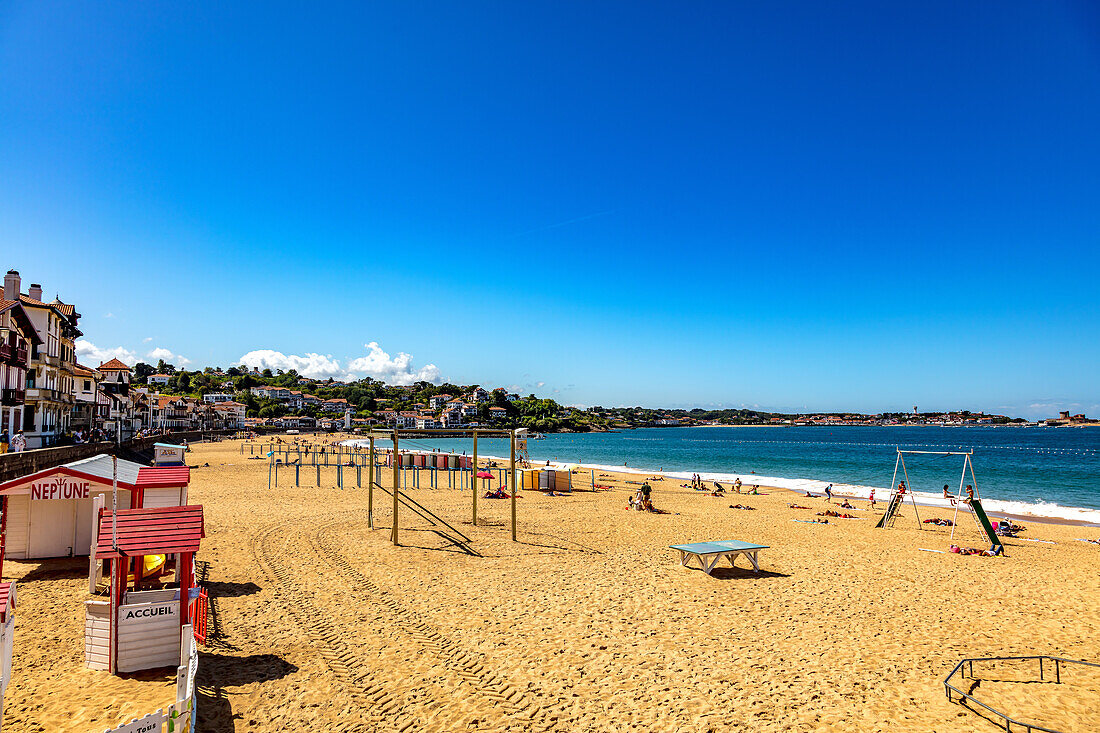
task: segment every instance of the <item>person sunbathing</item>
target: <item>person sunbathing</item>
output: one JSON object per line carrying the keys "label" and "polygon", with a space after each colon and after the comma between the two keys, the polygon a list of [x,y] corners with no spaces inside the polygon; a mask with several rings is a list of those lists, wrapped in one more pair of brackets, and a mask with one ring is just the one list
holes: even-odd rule
{"label": "person sunbathing", "polygon": [[810,507],[798,505],[796,504],[790,504],[789,502],[788,507],[794,509],[810,509]]}
{"label": "person sunbathing", "polygon": [[850,509],[855,509],[855,507],[849,503],[847,499],[846,499],[839,505],[841,508]]}
{"label": "person sunbathing", "polygon": [[963,548],[956,545],[951,545],[949,548],[951,552],[963,555],[973,555],[990,557],[994,557],[998,555],[1000,551],[995,549],[983,550],[976,548]]}
{"label": "person sunbathing", "polygon": [[740,504],[734,505],[729,505],[729,508],[747,510],[754,510],[754,507],[749,506]]}
{"label": "person sunbathing", "polygon": [[951,520],[940,518],[933,518],[924,520],[922,522],[939,526],[955,526]]}
{"label": "person sunbathing", "polygon": [[844,513],[840,513],[833,510],[827,510],[816,515],[821,516],[839,518],[854,518],[854,515]]}

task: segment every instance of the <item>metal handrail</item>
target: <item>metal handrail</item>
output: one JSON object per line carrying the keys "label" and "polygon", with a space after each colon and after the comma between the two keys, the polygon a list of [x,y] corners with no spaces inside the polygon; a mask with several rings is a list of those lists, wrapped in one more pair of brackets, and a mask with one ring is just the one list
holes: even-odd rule
{"label": "metal handrail", "polygon": [[1018,661],[1039,660],[1039,680],[1045,682],[1043,660],[1053,661],[1055,666],[1055,683],[1060,685],[1060,664],[1078,664],[1100,668],[1100,664],[1085,661],[1045,655],[1026,656],[970,658],[961,660],[952,670],[944,681],[945,692],[949,702],[953,702],[952,691],[961,698],[974,703],[1003,719],[1005,732],[1011,732],[1013,724],[1030,733],[1037,731],[1044,733],[1062,733],[1061,731],[1031,723],[1018,721],[982,702],[971,695],[962,691],[950,683],[952,678],[966,666],[968,671],[962,674],[973,679],[973,663],[993,661]]}

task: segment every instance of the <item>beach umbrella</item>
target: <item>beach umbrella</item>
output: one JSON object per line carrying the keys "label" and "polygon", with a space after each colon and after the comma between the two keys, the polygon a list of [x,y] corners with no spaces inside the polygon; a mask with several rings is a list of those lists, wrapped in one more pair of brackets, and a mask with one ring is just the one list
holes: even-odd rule
{"label": "beach umbrella", "polygon": [[477,472],[476,477],[482,479],[493,479],[493,474],[488,471],[483,470]]}

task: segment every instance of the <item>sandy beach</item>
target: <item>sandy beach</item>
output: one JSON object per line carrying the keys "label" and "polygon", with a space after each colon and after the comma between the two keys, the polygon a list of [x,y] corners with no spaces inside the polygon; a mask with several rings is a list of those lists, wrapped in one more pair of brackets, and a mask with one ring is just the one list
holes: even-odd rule
{"label": "sandy beach", "polygon": [[[399,548],[389,544],[390,497],[376,493],[374,530],[368,526],[366,489],[335,489],[335,469],[326,469],[323,486],[267,488],[268,463],[241,455],[237,441],[193,446],[190,500],[205,505],[206,536],[199,554],[212,600],[211,639],[200,655],[198,730],[575,731],[993,731],[997,726],[945,698],[942,680],[963,657],[1046,654],[1100,662],[1100,547],[1074,540],[1100,536],[1098,529],[1028,521],[1022,537],[1051,543],[1006,539],[1007,558],[990,558],[921,551],[948,549],[950,528],[918,526],[909,507],[891,530],[874,530],[876,514],[859,501],[855,518],[807,524],[827,502],[763,486],[761,496],[709,496],[669,479],[653,483],[655,505],[669,514],[626,511],[637,475],[597,476],[610,489],[555,497],[525,490],[519,498],[519,542],[510,541],[508,500],[478,499],[479,524],[471,525],[470,491],[421,488],[408,493],[471,539],[459,544],[453,531],[403,510]],[[5,731],[98,731],[172,702],[172,670],[118,678],[83,668],[82,603],[86,596],[87,559],[4,563],[4,579],[20,582],[12,683],[4,699]],[[1026,668],[1005,666],[975,691],[1014,716],[1068,732],[1100,729],[1100,673],[1064,672],[1061,685],[1027,684]],[[708,575],[681,567],[671,544],[735,538],[765,545],[758,575],[743,560]],[[961,515],[957,543],[981,548],[983,539],[968,516]],[[922,518],[950,513],[921,509]]]}

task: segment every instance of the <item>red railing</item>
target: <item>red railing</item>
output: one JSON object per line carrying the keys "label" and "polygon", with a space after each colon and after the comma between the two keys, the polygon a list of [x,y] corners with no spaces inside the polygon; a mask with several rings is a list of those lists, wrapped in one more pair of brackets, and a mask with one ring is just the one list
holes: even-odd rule
{"label": "red railing", "polygon": [[209,601],[207,592],[205,588],[200,588],[200,592],[197,598],[192,602],[190,612],[190,620],[192,624],[195,640],[201,644],[206,644],[207,636],[207,621],[209,606]]}

